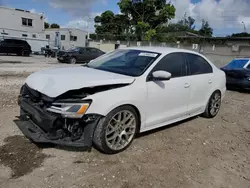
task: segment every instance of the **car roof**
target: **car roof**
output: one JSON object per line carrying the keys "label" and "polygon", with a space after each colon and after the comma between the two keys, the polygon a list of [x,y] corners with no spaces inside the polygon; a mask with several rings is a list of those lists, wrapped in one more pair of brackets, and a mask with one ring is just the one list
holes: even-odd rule
{"label": "car roof", "polygon": [[182,49],[177,48],[165,47],[128,47],[126,48],[121,48],[123,49],[127,49],[142,50],[158,53],[165,54],[167,54],[175,52],[179,52],[190,53],[202,56],[200,53],[194,51]]}

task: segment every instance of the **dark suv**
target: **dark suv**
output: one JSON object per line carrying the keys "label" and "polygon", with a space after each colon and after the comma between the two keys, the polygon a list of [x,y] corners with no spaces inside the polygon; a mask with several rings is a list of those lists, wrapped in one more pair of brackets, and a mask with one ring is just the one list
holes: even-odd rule
{"label": "dark suv", "polygon": [[20,56],[29,56],[31,52],[31,47],[27,42],[27,41],[15,39],[2,39],[4,40],[0,40],[0,53],[11,54],[16,54]]}

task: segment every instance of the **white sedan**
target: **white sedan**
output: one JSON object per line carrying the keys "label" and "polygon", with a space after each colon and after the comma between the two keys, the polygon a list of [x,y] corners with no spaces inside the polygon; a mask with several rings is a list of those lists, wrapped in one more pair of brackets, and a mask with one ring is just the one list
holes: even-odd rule
{"label": "white sedan", "polygon": [[194,116],[201,115],[208,118],[216,117],[226,90],[226,80],[225,73],[219,69],[204,56],[195,52],[180,49],[148,47],[131,48],[119,49],[103,55],[87,64],[79,67],[59,68],[45,70],[30,75],[22,88],[18,99],[20,107],[20,116],[15,122],[25,135],[35,142],[42,143],[51,143],[70,146],[83,147],[90,150],[93,144],[104,153],[112,154],[120,152],[129,147],[136,134],[171,124]]}

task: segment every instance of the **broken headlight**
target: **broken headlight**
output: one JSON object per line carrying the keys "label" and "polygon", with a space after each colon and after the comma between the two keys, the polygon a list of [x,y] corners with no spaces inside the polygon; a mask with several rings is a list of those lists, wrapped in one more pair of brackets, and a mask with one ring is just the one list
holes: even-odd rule
{"label": "broken headlight", "polygon": [[47,111],[55,113],[62,115],[62,117],[67,118],[82,118],[85,113],[89,107],[90,106],[90,102],[88,101],[83,101],[79,102],[56,102],[52,104],[48,109],[47,107]]}

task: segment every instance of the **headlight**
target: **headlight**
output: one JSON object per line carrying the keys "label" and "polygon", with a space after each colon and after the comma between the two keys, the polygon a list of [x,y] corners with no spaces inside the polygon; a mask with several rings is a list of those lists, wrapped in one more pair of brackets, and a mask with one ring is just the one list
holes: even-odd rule
{"label": "headlight", "polygon": [[82,118],[85,113],[89,107],[90,105],[90,103],[89,102],[75,103],[66,103],[60,102],[58,103],[54,103],[48,108],[47,109],[48,111],[53,112],[59,114],[60,114],[65,118]]}

